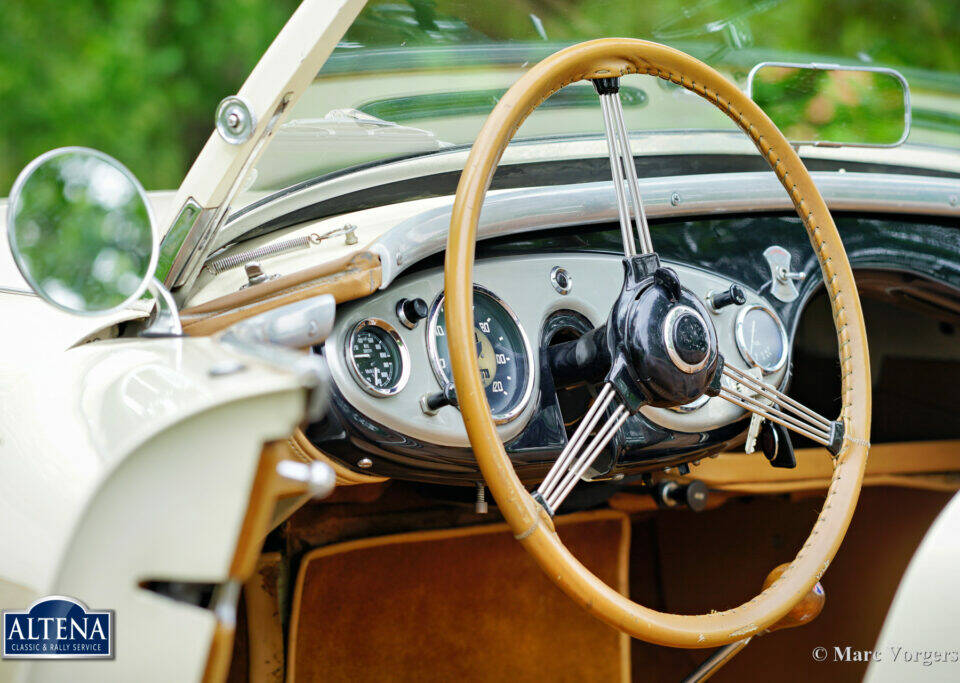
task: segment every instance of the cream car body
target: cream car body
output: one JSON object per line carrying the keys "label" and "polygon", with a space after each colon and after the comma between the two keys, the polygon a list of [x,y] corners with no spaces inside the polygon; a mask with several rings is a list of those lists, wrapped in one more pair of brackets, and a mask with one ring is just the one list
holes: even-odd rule
{"label": "cream car body", "polygon": [[[104,339],[116,323],[148,315],[147,308],[135,308],[105,317],[74,317],[51,308],[26,290],[5,245],[0,245],[0,305],[7,330],[0,352],[0,604],[26,606],[39,597],[52,594],[77,595],[93,608],[117,611],[117,660],[70,668],[74,680],[196,680],[202,677],[218,620],[229,620],[232,605],[224,601],[219,612],[172,601],[140,588],[139,582],[156,579],[219,583],[226,582],[263,442],[288,436],[304,415],[305,392],[296,377],[211,339]],[[199,266],[214,247],[224,244],[229,233],[220,231],[230,200],[240,192],[265,147],[363,5],[363,0],[307,0],[284,28],[239,93],[255,116],[256,131],[243,145],[230,145],[214,132],[178,192],[152,195],[161,230],[169,227],[188,202],[195,202],[203,214],[180,251],[181,263],[171,277],[180,284],[196,280]],[[393,257],[394,253],[377,242],[400,215],[445,206],[445,198],[391,207],[391,222],[377,209],[366,210],[356,247],[330,246],[310,255],[310,265],[368,248]],[[61,680],[68,662],[0,662],[0,681]],[[212,284],[183,289],[193,305],[235,290],[239,282],[225,277]],[[745,143],[719,135],[708,142],[718,148],[742,149]],[[274,265],[304,267],[308,261],[302,254],[278,258]],[[223,361],[236,361],[243,369],[223,375],[215,370]],[[955,155],[917,163],[956,165]],[[505,163],[524,158],[523,148],[508,153]],[[830,158],[836,151],[819,149],[811,154]],[[884,158],[907,152],[884,150]],[[878,152],[862,151],[867,161]],[[272,241],[267,235],[252,245]]]}
{"label": "cream car body", "polygon": [[[211,339],[120,339],[77,344],[118,321],[145,315],[136,309],[101,317],[78,317],[55,309],[32,294],[3,291],[0,300],[7,329],[0,366],[0,592],[0,605],[25,607],[50,594],[83,596],[89,607],[114,609],[123,646],[117,649],[116,661],[69,668],[72,680],[140,679],[144,661],[154,661],[155,680],[189,680],[201,677],[218,617],[211,611],[166,599],[138,587],[140,581],[163,577],[187,581],[218,583],[226,581],[263,442],[287,436],[304,415],[304,391],[297,378]],[[69,662],[2,661],[0,681],[63,679]],[[6,289],[25,289],[4,247],[0,260]],[[222,377],[210,372],[226,362],[242,365],[244,370]],[[152,639],[137,639],[137,634],[153,633]]]}
{"label": "cream car body", "polygon": [[[140,582],[155,580],[224,584],[227,580],[264,442],[288,437],[304,418],[306,393],[298,376],[212,338],[107,339],[117,323],[147,317],[150,306],[140,304],[105,316],[75,316],[55,309],[33,294],[14,265],[5,238],[0,253],[0,306],[6,324],[0,371],[0,604],[22,608],[47,595],[77,596],[90,608],[115,610],[116,660],[72,665],[70,661],[3,660],[0,664],[0,681],[55,680],[199,680],[203,675],[218,622],[231,623],[236,593],[204,609],[166,598],[142,588]],[[343,34],[362,2],[304,2],[257,66],[240,93],[259,114],[261,133],[269,118],[265,113],[285,97],[295,99]],[[185,196],[213,210],[259,147],[256,136],[247,145],[231,146],[214,133],[178,193],[153,193],[151,198],[162,234]],[[6,223],[6,203],[1,205],[0,218]]]}

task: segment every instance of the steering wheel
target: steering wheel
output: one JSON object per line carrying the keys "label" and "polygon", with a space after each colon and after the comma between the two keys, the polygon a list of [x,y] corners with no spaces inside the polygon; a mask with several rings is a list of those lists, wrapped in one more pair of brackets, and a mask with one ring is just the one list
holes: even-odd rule
{"label": "steering wheel", "polygon": [[[727,644],[766,631],[809,592],[827,569],[844,537],[858,499],[867,457],[871,406],[868,351],[859,297],[847,256],[832,217],[803,163],[780,131],[754,102],[716,71],[684,53],[662,45],[637,39],[611,38],[586,42],[561,50],[533,67],[508,90],[488,117],[473,146],[457,187],[445,260],[446,323],[455,388],[466,430],[483,476],[515,536],[550,578],[585,610],[632,637],[667,646],[694,648]],[[505,147],[526,117],[545,99],[564,86],[585,79],[595,83],[604,115],[625,250],[623,288],[600,335],[600,358],[609,365],[601,391],[538,490],[532,496],[518,478],[496,430],[485,395],[473,343],[472,276],[478,220],[488,186]],[[751,600],[733,609],[698,615],[671,614],[646,608],[615,591],[590,572],[564,547],[551,521],[555,510],[623,423],[643,405],[680,405],[704,394],[718,396],[825,445],[834,459],[834,474],[822,509],[802,549],[779,577]],[[790,196],[814,248],[832,308],[841,365],[842,409],[837,420],[828,420],[752,374],[723,361],[709,314],[697,296],[682,286],[673,270],[661,266],[651,244],[636,181],[636,173],[617,93],[620,75],[650,74],[682,86],[708,100],[731,118],[753,141]],[[640,245],[637,250],[628,207],[629,192]]]}

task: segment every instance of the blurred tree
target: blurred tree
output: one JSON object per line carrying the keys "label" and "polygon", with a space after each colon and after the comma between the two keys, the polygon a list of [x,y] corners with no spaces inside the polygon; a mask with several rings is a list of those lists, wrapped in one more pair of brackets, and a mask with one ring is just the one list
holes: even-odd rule
{"label": "blurred tree", "polygon": [[221,97],[234,93],[298,4],[295,0],[10,0],[4,3],[0,28],[0,183],[0,196],[6,196],[18,172],[30,159],[51,148],[66,145],[82,145],[101,149],[125,163],[149,189],[176,188],[213,128],[213,114]]}

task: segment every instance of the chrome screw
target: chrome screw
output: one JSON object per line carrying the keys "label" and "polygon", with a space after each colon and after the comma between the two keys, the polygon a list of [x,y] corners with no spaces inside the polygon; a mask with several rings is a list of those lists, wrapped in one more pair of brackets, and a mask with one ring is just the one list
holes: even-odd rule
{"label": "chrome screw", "polygon": [[357,229],[356,225],[349,224],[349,225],[344,226],[345,236],[345,245],[354,245],[358,243],[358,238],[356,233]]}
{"label": "chrome screw", "polygon": [[488,510],[488,505],[485,498],[485,487],[483,482],[477,482],[476,487],[477,485],[475,509],[476,514],[487,514]]}
{"label": "chrome screw", "polygon": [[357,462],[357,466],[362,469],[368,469],[373,466],[373,461],[367,457],[363,457]]}

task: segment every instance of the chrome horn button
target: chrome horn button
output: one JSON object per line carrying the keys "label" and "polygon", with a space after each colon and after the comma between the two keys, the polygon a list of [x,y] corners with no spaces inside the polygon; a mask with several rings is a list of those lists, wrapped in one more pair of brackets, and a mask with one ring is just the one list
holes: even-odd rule
{"label": "chrome horn button", "polygon": [[663,327],[663,341],[669,358],[676,367],[687,374],[693,374],[704,368],[710,359],[710,337],[706,322],[698,312],[689,306],[681,305],[671,309],[664,318]]}

